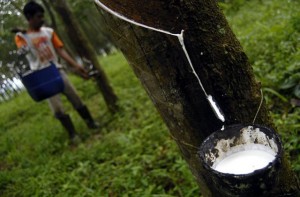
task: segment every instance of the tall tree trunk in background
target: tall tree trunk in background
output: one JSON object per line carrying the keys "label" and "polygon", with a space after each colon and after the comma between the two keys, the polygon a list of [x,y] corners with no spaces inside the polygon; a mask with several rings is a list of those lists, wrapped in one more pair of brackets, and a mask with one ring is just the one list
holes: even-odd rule
{"label": "tall tree trunk in background", "polygon": [[64,46],[66,51],[73,57],[74,57],[76,53],[74,52],[74,48],[72,44],[70,43],[70,39],[65,39],[62,32],[58,28],[56,19],[55,14],[52,10],[51,1],[49,0],[42,0],[42,2],[50,17],[51,23],[52,24],[49,24],[56,32],[60,38],[64,40]]}
{"label": "tall tree trunk in background", "polygon": [[57,33],[57,25],[56,20],[54,14],[51,9],[48,1],[46,0],[42,0],[43,3],[45,8],[47,11],[50,17],[51,21],[51,27],[55,29]]}
{"label": "tall tree trunk in background", "polygon": [[81,57],[85,57],[86,59],[90,60],[97,70],[98,74],[96,78],[97,84],[102,93],[109,110],[113,112],[117,111],[117,97],[114,92],[108,81],[106,75],[100,65],[98,61],[96,52],[93,49],[91,45],[82,30],[79,24],[75,18],[72,14],[65,0],[54,0],[50,1],[57,12],[61,17],[64,23],[69,36],[77,52]]}
{"label": "tall tree trunk in background", "polygon": [[[224,16],[218,7],[217,1],[181,0],[124,0],[100,0],[108,8],[134,21],[159,29],[178,34],[184,29],[184,42],[196,72],[201,80],[206,93],[213,96],[225,114],[226,125],[241,123],[251,124],[259,107],[261,98],[260,86],[256,81],[250,64],[239,42],[230,28]],[[105,20],[116,43],[120,48],[125,56],[167,125],[173,138],[174,138],[198,183],[204,196],[222,196],[216,189],[217,185],[210,184],[203,178],[210,175],[202,168],[198,154],[194,147],[199,147],[205,138],[213,132],[220,129],[223,123],[216,117],[206,98],[206,96],[192,70],[185,54],[177,37],[137,26],[114,17],[96,4],[103,16],[98,18]],[[274,196],[287,195],[299,190],[299,184],[286,159],[284,159],[284,164],[278,177],[279,183],[269,194]],[[259,112],[256,123],[272,127],[272,122],[264,103]]]}

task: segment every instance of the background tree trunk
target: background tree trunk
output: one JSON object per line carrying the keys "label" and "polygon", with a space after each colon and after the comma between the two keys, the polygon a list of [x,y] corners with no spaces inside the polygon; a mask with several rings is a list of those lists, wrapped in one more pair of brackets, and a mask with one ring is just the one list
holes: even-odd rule
{"label": "background tree trunk", "polygon": [[98,74],[96,78],[97,85],[102,93],[109,110],[113,112],[117,111],[117,97],[114,92],[108,81],[106,75],[100,65],[98,61],[96,52],[93,49],[91,45],[83,32],[80,27],[77,21],[72,14],[65,0],[53,0],[51,2],[53,6],[56,11],[60,16],[65,25],[67,33],[75,48],[77,52],[81,57],[85,57],[86,59],[90,60],[97,70]]}
{"label": "background tree trunk", "polygon": [[52,28],[56,29],[57,32],[57,24],[54,14],[51,9],[50,6],[49,2],[46,0],[42,0],[42,2],[44,6],[47,11],[47,13],[48,13],[51,20],[51,24],[50,24]]}
{"label": "background tree trunk", "polygon": [[[225,125],[240,123],[252,123],[259,106],[261,98],[260,85],[256,81],[250,64],[239,42],[236,38],[219,8],[216,1],[210,1],[188,0],[184,1],[176,0],[155,0],[151,1],[143,0],[130,0],[126,1],[118,0],[113,1],[101,0],[101,2],[116,12],[130,19],[140,23],[174,33],[179,33],[184,30],[185,43],[196,72],[199,76],[207,93],[213,96],[224,112],[226,120]],[[177,143],[194,176],[198,180],[203,196],[223,196],[216,191],[217,185],[208,182],[203,178],[208,175],[201,165],[197,149],[208,135],[221,128],[223,124],[214,114],[196,78],[193,74],[186,57],[177,38],[173,36],[143,28],[120,20],[103,10],[99,9],[111,32],[115,42],[120,48],[127,59],[170,130],[171,135]],[[268,195],[273,196],[289,195],[299,191],[299,183],[290,168],[285,158],[279,177],[279,184]],[[272,127],[272,123],[265,104],[263,104],[255,123],[261,124]]]}

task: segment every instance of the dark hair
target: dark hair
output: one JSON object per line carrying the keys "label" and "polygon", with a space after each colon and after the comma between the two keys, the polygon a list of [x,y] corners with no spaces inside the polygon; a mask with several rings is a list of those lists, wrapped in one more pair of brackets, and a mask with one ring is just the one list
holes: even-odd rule
{"label": "dark hair", "polygon": [[31,1],[29,2],[25,5],[23,9],[23,13],[27,20],[28,20],[34,16],[35,14],[41,12],[39,13],[44,13],[44,10],[42,6],[34,1]]}

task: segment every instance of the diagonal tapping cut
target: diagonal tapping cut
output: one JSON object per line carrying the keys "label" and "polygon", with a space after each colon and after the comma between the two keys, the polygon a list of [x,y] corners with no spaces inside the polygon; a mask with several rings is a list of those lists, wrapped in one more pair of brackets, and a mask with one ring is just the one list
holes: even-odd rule
{"label": "diagonal tapping cut", "polygon": [[158,32],[177,37],[179,42],[191,68],[193,73],[197,79],[197,80],[209,103],[211,107],[217,118],[223,122],[225,122],[225,117],[221,109],[213,97],[207,93],[198,75],[195,70],[184,42],[184,30],[181,30],[181,33],[179,34],[174,33],[164,30],[149,26],[146,25],[132,20],[116,12],[109,8],[101,2],[98,0],[94,0],[96,4],[104,10],[120,19],[128,22],[135,25]]}

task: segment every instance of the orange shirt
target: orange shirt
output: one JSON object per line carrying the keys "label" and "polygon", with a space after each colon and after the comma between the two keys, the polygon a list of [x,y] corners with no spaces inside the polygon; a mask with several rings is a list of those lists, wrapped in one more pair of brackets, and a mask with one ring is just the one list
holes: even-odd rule
{"label": "orange shirt", "polygon": [[[55,48],[59,48],[63,47],[63,43],[55,32],[52,33],[52,38],[51,40],[54,47]],[[26,41],[21,37],[17,35],[15,38],[15,42],[18,48],[22,48],[20,47],[27,45]],[[30,32],[29,33],[30,35]]]}
{"label": "orange shirt", "polygon": [[58,61],[58,57],[55,49],[57,49],[63,47],[63,43],[62,42],[52,28],[46,27],[41,27],[39,31],[29,31],[25,34],[19,33],[15,36],[15,42],[18,48],[28,45],[29,49],[30,49],[30,53],[27,53],[26,57],[29,62],[31,70],[35,70],[41,68],[45,66],[49,65],[49,62],[52,62],[58,66],[56,67],[61,67]]}

